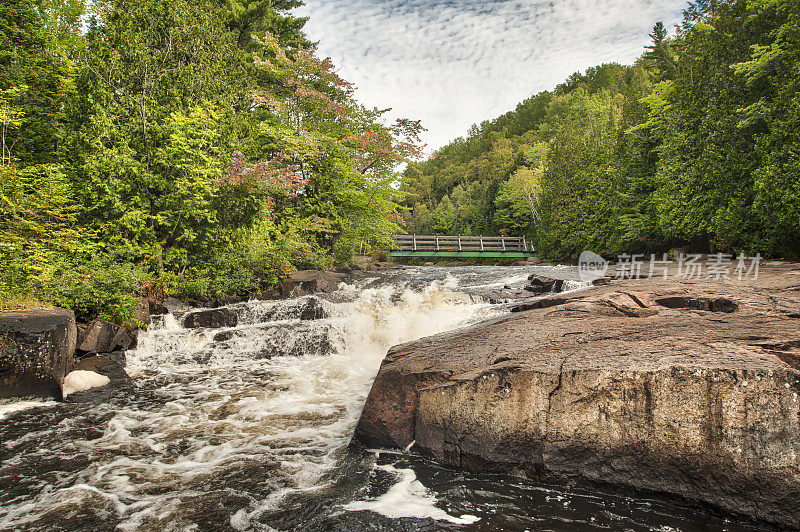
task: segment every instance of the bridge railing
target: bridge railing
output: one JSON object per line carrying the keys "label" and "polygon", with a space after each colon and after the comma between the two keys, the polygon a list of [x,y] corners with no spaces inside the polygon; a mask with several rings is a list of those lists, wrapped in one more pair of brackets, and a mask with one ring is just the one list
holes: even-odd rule
{"label": "bridge railing", "polygon": [[402,251],[484,251],[490,252],[517,251],[533,251],[532,247],[527,243],[525,237],[497,236],[453,236],[431,235],[394,235],[395,246],[391,250]]}

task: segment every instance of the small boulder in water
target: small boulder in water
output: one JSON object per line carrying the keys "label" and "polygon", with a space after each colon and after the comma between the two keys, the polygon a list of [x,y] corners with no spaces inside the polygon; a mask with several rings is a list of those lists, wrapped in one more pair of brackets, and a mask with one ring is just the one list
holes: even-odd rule
{"label": "small boulder in water", "polygon": [[328,316],[324,308],[316,298],[310,298],[306,304],[302,309],[300,313],[299,318],[304,321],[322,319]]}
{"label": "small boulder in water", "polygon": [[238,315],[234,310],[223,307],[221,308],[211,309],[192,312],[186,315],[183,325],[186,328],[195,328],[206,327],[210,328],[235,327],[238,323]]}
{"label": "small boulder in water", "polygon": [[[81,359],[73,373],[93,374],[105,378],[91,377],[98,383],[107,379],[106,383],[88,388],[80,388],[73,382],[68,383],[66,378],[64,383],[63,395],[65,399],[69,396],[68,402],[91,403],[105,401],[121,389],[127,388],[132,385],[132,381],[124,368],[126,361],[125,353],[121,351],[99,354]],[[84,382],[83,376],[79,379],[73,375],[72,379]]]}
{"label": "small boulder in water", "polygon": [[224,342],[230,340],[233,336],[234,335],[233,331],[224,331],[218,333],[214,335],[213,340],[215,342]]}
{"label": "small boulder in water", "polygon": [[556,292],[560,292],[563,288],[563,280],[539,276],[533,273],[528,279],[530,283],[529,285],[525,286],[525,290],[533,293]]}

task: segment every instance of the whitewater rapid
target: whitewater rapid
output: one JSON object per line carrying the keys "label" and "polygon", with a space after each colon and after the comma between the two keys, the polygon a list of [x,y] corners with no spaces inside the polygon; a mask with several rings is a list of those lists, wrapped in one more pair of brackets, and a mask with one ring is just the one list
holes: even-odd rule
{"label": "whitewater rapid", "polygon": [[[284,301],[257,301],[231,306],[239,315],[239,326],[228,329],[184,329],[179,316],[167,315],[139,337],[138,349],[127,352],[127,372],[134,378],[137,394],[111,405],[96,405],[94,414],[106,419],[101,433],[76,438],[55,451],[66,462],[74,460],[76,453],[86,453],[91,459],[84,469],[61,475],[33,498],[9,501],[0,511],[0,527],[36,527],[44,513],[69,513],[91,504],[95,512],[116,518],[118,530],[135,530],[151,526],[173,530],[198,525],[192,515],[209,492],[224,491],[229,524],[236,529],[248,529],[266,512],[278,510],[288,497],[324,489],[332,481],[327,477],[342,460],[364,401],[385,352],[393,345],[474,323],[505,312],[458,289],[459,279],[449,274],[436,279],[406,279],[402,282],[371,276],[341,287],[319,303],[324,311],[324,318],[305,322],[297,317],[309,298]],[[515,271],[486,280],[484,284],[499,285],[524,279],[525,272]],[[30,435],[20,435],[20,439],[3,443],[7,447],[21,446]],[[240,485],[225,482],[224,477],[240,477],[247,472]],[[58,425],[70,425],[77,420],[63,418]]]}

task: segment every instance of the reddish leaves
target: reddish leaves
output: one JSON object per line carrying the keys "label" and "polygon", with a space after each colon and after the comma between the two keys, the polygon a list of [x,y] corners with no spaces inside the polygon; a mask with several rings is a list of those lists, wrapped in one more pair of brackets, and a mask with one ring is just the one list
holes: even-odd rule
{"label": "reddish leaves", "polygon": [[232,186],[241,186],[249,189],[266,188],[269,192],[274,194],[293,195],[297,189],[308,183],[299,172],[297,166],[285,162],[286,154],[278,153],[268,161],[261,161],[251,165],[246,165],[242,152],[236,151],[233,155],[233,161],[221,180],[222,184]]}

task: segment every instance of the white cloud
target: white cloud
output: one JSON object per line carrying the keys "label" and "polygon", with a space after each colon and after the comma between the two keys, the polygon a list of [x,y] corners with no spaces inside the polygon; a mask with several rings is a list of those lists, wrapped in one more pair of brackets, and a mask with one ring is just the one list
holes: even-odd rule
{"label": "white cloud", "polygon": [[496,117],[536,92],[552,88],[573,72],[604,62],[630,63],[640,55],[654,23],[662,19],[668,28],[677,21],[686,0],[306,0],[307,5],[297,13],[310,16],[306,29],[310,38],[319,42],[319,55],[331,57],[344,78],[357,84],[357,98],[368,106],[393,109],[391,115],[420,119],[428,130],[424,138],[431,148],[439,147],[456,137],[464,135],[471,124]]}

